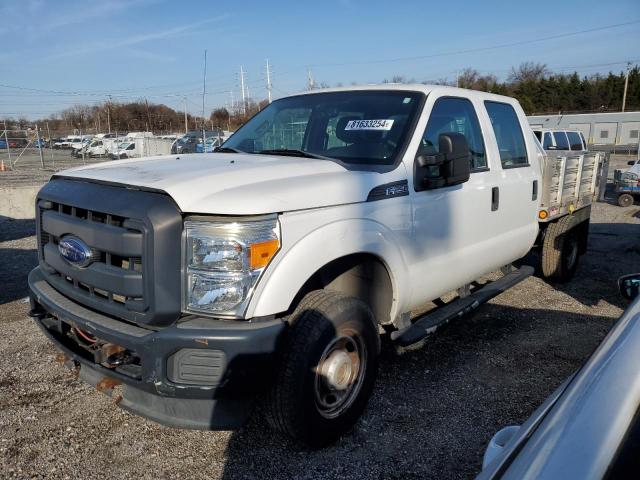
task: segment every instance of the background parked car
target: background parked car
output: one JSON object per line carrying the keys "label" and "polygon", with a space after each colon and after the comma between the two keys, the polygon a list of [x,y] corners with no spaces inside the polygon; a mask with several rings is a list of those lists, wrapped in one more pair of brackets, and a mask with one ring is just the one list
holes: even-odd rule
{"label": "background parked car", "polygon": [[[203,132],[201,131],[190,131],[172,145],[172,154],[195,153],[197,152],[197,147],[198,143],[202,144],[202,140]],[[217,130],[205,131],[204,134],[206,139],[223,138],[224,134],[222,130],[216,129]]]}
{"label": "background parked car", "polygon": [[196,153],[212,153],[216,147],[218,147],[225,141],[218,137],[213,138],[207,138],[204,147],[201,138],[197,140],[200,140],[196,145]]}
{"label": "background parked car", "polygon": [[130,158],[135,150],[136,145],[135,142],[127,142],[121,143],[118,147],[118,149],[111,153],[109,156],[112,159],[121,159]]}

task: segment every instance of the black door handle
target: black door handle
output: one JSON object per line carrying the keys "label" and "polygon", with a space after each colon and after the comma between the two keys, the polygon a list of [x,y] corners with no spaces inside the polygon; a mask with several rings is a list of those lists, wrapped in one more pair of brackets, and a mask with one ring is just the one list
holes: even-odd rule
{"label": "black door handle", "polygon": [[532,199],[533,201],[537,200],[538,196],[538,181],[536,180],[533,181]]}
{"label": "black door handle", "polygon": [[499,187],[493,187],[492,189],[491,210],[491,211],[495,211],[498,210],[499,206]]}

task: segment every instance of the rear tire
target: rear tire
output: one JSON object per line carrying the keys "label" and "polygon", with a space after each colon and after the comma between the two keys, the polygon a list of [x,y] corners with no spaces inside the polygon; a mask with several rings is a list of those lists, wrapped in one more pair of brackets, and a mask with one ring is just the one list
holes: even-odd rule
{"label": "rear tire", "polygon": [[631,194],[623,193],[618,196],[617,202],[619,206],[624,207],[628,207],[634,204],[634,198]]}
{"label": "rear tire", "polygon": [[273,428],[310,447],[323,447],[335,441],[343,434],[352,428],[362,413],[371,394],[377,373],[377,361],[380,345],[376,322],[368,306],[361,300],[332,291],[316,290],[305,296],[290,317],[291,327],[284,342],[276,378],[268,394],[265,407],[267,420]]}
{"label": "rear tire", "polygon": [[559,220],[548,225],[545,231],[541,254],[541,270],[544,277],[561,282],[568,282],[573,276],[577,268],[580,254],[580,247],[577,229],[573,218],[569,216],[565,216]]}

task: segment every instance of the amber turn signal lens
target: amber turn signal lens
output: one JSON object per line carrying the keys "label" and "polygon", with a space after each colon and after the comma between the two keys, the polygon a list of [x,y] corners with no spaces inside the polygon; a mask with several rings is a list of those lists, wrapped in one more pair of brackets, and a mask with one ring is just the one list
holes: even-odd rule
{"label": "amber turn signal lens", "polygon": [[542,210],[540,211],[539,212],[539,218],[543,220],[547,218],[548,216],[548,215],[547,211],[543,210]]}
{"label": "amber turn signal lens", "polygon": [[263,242],[251,244],[250,249],[250,268],[253,270],[265,267],[278,250],[280,245],[278,239],[274,239]]}

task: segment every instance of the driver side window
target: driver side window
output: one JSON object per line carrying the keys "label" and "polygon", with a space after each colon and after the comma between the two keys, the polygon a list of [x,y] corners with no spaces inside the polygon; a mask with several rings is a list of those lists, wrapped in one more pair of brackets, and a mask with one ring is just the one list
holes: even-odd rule
{"label": "driver side window", "polygon": [[434,154],[439,153],[439,138],[440,134],[452,132],[463,134],[467,140],[471,154],[471,171],[481,171],[487,169],[487,163],[483,139],[478,119],[472,103],[468,99],[453,97],[443,97],[436,101],[430,115],[427,126],[423,135],[419,153],[424,154]]}

